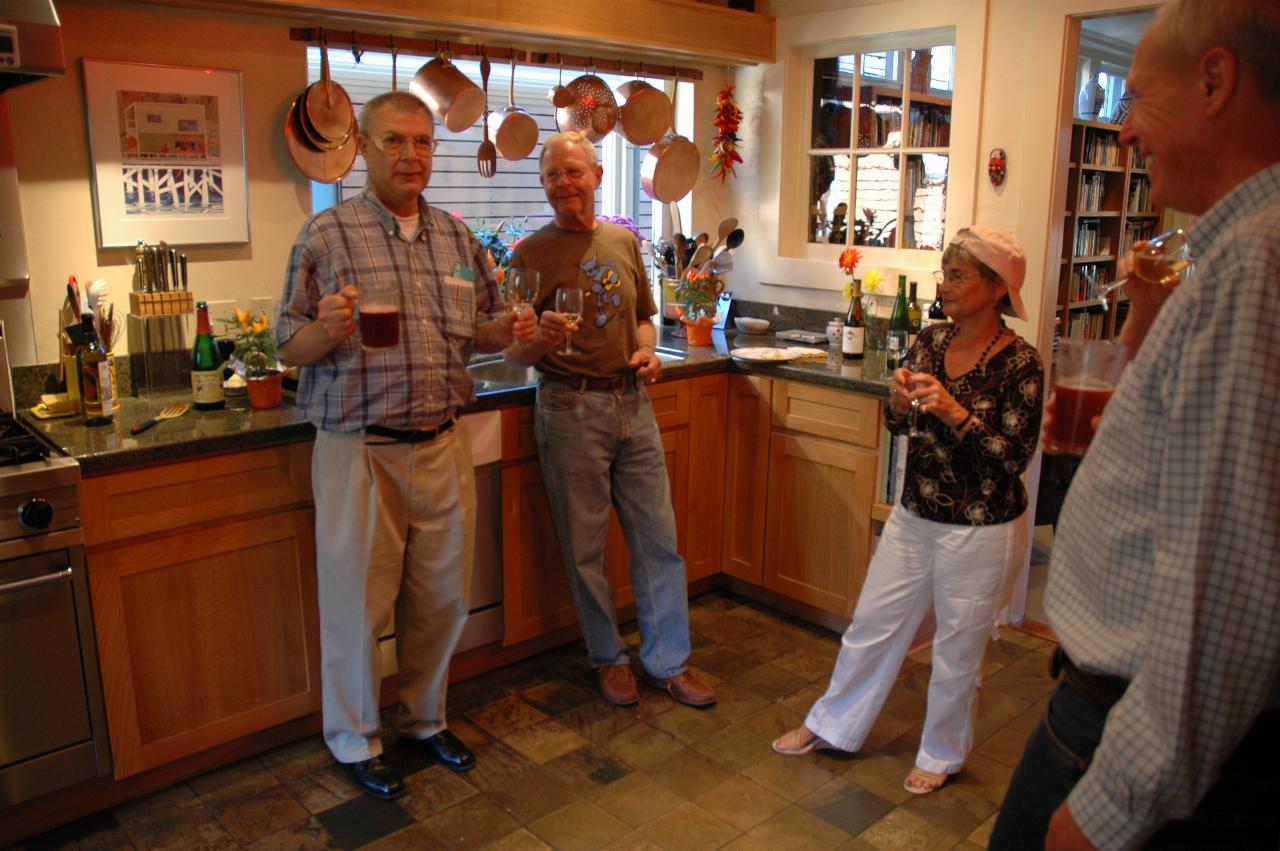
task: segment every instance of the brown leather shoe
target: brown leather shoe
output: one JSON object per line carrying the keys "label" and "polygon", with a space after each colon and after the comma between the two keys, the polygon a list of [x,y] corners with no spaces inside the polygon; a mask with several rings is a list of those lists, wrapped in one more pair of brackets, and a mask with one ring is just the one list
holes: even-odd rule
{"label": "brown leather shoe", "polygon": [[706,707],[715,704],[717,697],[715,689],[699,679],[687,670],[674,676],[664,679],[652,676],[646,672],[643,676],[645,683],[655,688],[665,690],[678,702],[694,707]]}
{"label": "brown leather shoe", "polygon": [[639,702],[639,696],[637,684],[629,665],[624,663],[600,667],[596,671],[600,692],[606,701],[619,706],[630,706]]}

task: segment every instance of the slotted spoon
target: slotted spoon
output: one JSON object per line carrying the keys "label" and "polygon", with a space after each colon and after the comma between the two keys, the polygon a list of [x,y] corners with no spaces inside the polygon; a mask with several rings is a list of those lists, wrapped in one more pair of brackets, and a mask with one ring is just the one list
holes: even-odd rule
{"label": "slotted spoon", "polygon": [[191,403],[187,402],[170,405],[161,410],[156,416],[144,422],[132,426],[130,430],[132,435],[137,435],[145,431],[159,423],[160,421],[180,417],[189,410]]}
{"label": "slotted spoon", "polygon": [[490,65],[487,55],[483,55],[481,61],[480,68],[482,79],[482,86],[485,97],[485,112],[482,120],[483,134],[483,140],[477,152],[477,164],[480,175],[487,178],[491,178],[496,175],[497,157],[497,151],[496,146],[490,138],[489,132],[487,87],[490,73]]}

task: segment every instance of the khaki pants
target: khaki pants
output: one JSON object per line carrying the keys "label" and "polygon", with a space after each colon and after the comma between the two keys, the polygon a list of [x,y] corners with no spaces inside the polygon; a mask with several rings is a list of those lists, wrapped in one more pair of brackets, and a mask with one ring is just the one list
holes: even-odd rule
{"label": "khaki pants", "polygon": [[475,532],[475,487],[467,429],[455,427],[433,440],[419,443],[393,443],[359,433],[318,432],[312,461],[321,637],[324,739],[338,762],[356,762],[381,754],[378,697],[381,675],[378,639],[395,611],[402,734],[423,739],[444,729],[448,664],[467,617]]}

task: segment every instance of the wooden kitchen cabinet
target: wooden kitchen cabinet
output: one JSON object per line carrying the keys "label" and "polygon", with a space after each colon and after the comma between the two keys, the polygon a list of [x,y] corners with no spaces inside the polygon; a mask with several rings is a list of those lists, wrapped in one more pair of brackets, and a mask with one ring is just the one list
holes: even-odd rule
{"label": "wooden kitchen cabinet", "polygon": [[135,470],[82,481],[86,559],[116,778],[121,778],[318,711],[320,704],[319,628],[315,581],[314,524],[310,501],[310,442]]}
{"label": "wooden kitchen cabinet", "polygon": [[724,436],[725,446],[724,500],[722,561],[724,573],[756,585],[762,585],[765,532],[766,489],[768,472],[771,411],[771,379],[752,375],[729,375],[727,383],[727,425]]}
{"label": "wooden kitchen cabinet", "polygon": [[685,519],[680,532],[680,549],[686,560],[688,580],[692,582],[721,572],[723,567],[722,539],[724,524],[725,492],[724,488],[727,448],[729,376],[723,373],[690,379],[690,415],[688,431],[688,460],[686,466],[689,492],[686,498],[687,508],[682,512],[677,502],[677,524],[682,514]]}
{"label": "wooden kitchen cabinet", "polygon": [[878,460],[880,401],[872,396],[778,380],[772,386],[773,428],[769,452],[763,587],[843,618],[850,616],[864,580],[870,552],[871,514]]}

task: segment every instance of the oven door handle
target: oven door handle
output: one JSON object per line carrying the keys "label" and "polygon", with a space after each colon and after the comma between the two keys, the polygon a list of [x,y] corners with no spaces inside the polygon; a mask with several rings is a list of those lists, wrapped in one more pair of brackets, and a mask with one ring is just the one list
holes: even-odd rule
{"label": "oven door handle", "polygon": [[72,567],[68,565],[52,573],[11,582],[0,585],[0,594],[4,594],[55,583],[69,581],[73,573]]}

